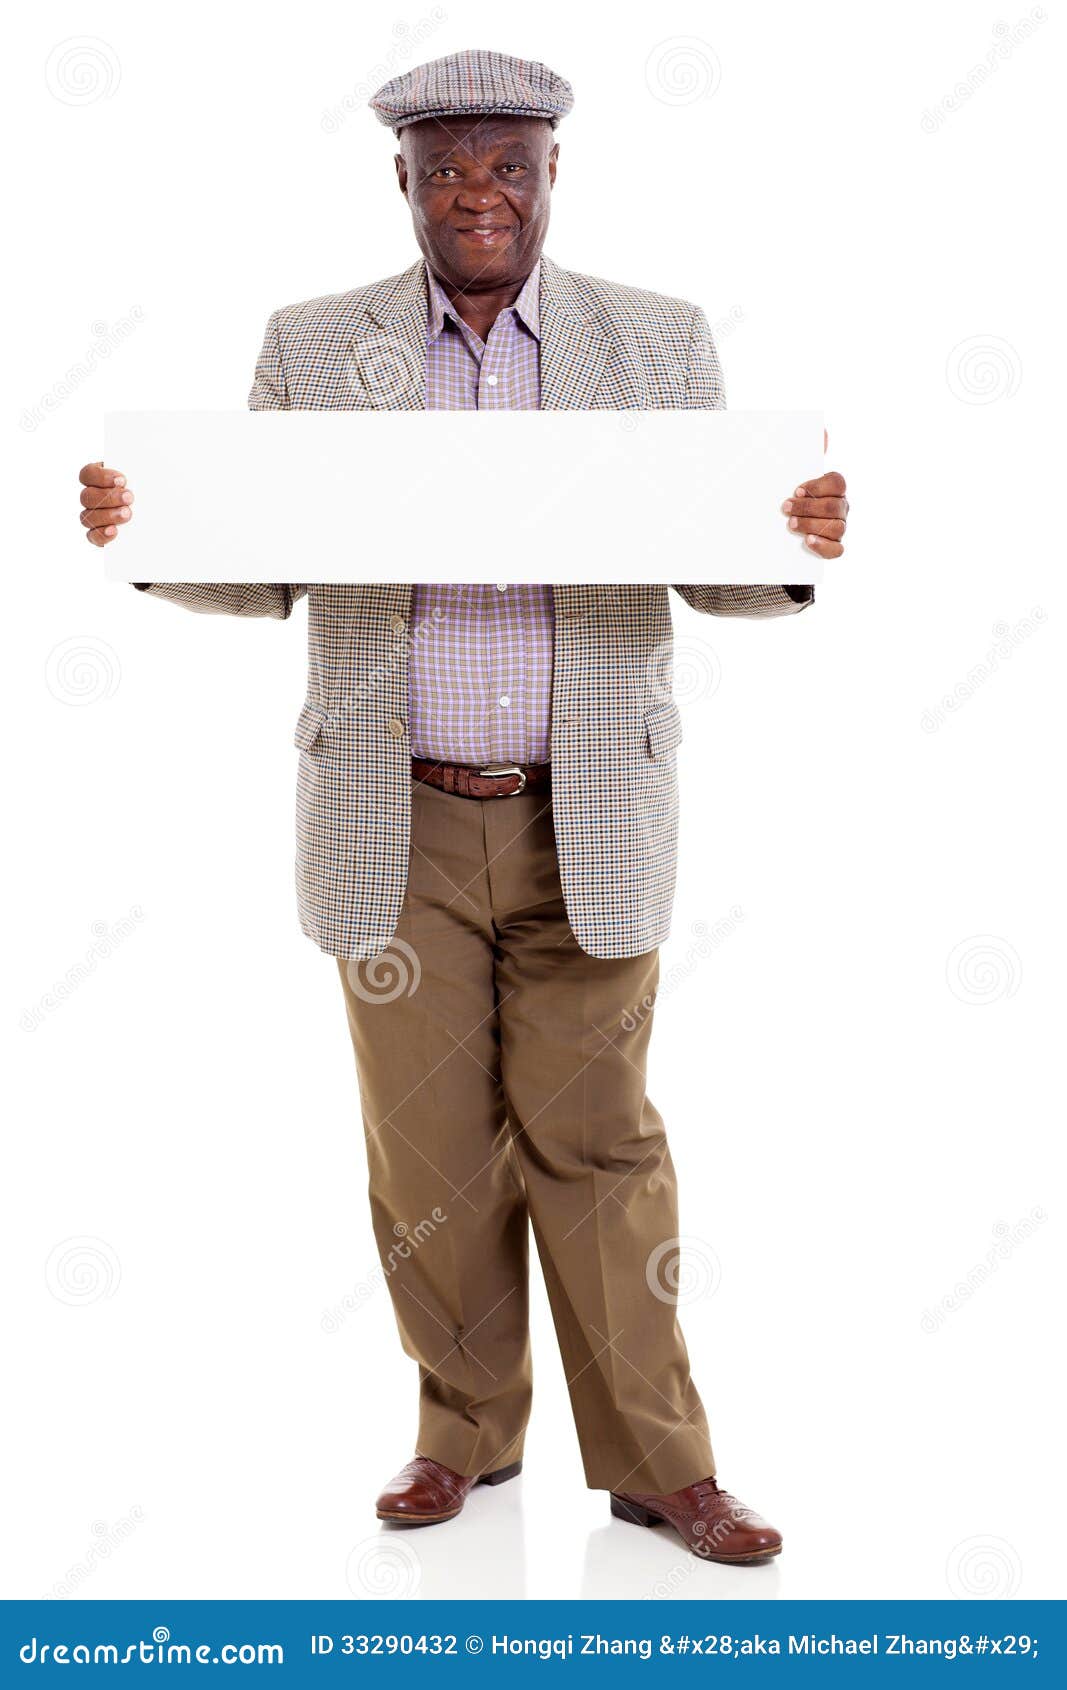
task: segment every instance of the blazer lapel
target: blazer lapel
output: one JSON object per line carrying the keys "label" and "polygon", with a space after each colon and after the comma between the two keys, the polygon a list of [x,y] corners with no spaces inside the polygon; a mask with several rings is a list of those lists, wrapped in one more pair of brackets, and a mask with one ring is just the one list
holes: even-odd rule
{"label": "blazer lapel", "polygon": [[541,408],[545,410],[570,409],[644,409],[644,387],[639,370],[631,370],[632,360],[610,325],[578,291],[570,274],[542,254],[540,295],[541,359]]}
{"label": "blazer lapel", "polygon": [[369,322],[351,341],[353,401],[356,409],[413,410],[425,409],[427,303],[424,265],[421,259],[402,274],[371,293],[365,304]]}

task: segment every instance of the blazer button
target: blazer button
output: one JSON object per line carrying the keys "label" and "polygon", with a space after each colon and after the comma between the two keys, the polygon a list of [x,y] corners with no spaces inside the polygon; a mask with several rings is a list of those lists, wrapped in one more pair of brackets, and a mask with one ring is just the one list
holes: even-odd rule
{"label": "blazer button", "polygon": [[399,719],[394,717],[389,719],[386,724],[388,733],[395,739],[402,739],[406,731],[404,722]]}
{"label": "blazer button", "polygon": [[405,619],[396,612],[389,618],[389,625],[392,631],[399,635],[405,633],[407,625]]}

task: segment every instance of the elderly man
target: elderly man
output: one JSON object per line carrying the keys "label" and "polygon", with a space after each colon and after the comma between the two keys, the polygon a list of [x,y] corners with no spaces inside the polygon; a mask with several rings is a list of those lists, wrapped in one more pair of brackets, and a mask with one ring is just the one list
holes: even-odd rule
{"label": "elderly man", "polygon": [[[636,1524],[668,1523],[704,1559],[748,1563],[776,1555],[781,1535],[721,1489],[663,1258],[678,1249],[676,1184],[661,1120],[644,1091],[658,946],[667,933],[675,870],[679,712],[671,696],[669,595],[663,586],[555,587],[502,582],[495,586],[147,585],[142,590],[196,610],[287,618],[302,595],[309,607],[309,689],[295,735],[300,752],[297,881],[303,929],[338,962],[358,1069],[369,1158],[373,1223],[405,1349],[420,1365],[418,1453],[377,1499],[380,1519],[427,1525],[456,1517],[475,1483],[499,1484],[520,1471],[531,1393],[527,1308],[528,1229],[532,1222],[561,1348],[589,1486],[609,1490],[613,1513]],[[417,67],[380,88],[370,105],[400,139],[395,168],[423,258],[398,277],[277,311],[269,321],[250,399],[252,409],[720,408],[724,402],[719,366],[703,313],[687,302],[565,271],[543,254],[558,157],[554,129],[573,104],[570,87],[543,65],[473,50]],[[846,509],[842,477],[831,473],[798,488],[783,506],[791,528],[822,558],[840,556]],[[810,587],[682,585],[676,591],[699,612],[748,616],[793,614],[812,600]],[[476,473],[460,458],[439,464],[441,520],[466,524],[471,549],[491,550],[507,574],[508,533],[481,529]],[[82,520],[94,545],[108,544],[132,514],[124,477],[96,464],[82,470]],[[514,464],[514,499],[525,497],[522,458]]]}

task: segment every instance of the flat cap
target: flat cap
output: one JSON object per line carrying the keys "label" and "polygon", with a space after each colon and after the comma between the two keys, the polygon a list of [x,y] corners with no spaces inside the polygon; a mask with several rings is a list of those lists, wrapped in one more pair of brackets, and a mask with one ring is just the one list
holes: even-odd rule
{"label": "flat cap", "polygon": [[492,51],[473,49],[454,53],[411,69],[385,83],[368,102],[380,121],[398,134],[403,127],[428,118],[489,116],[496,115],[543,118],[555,126],[573,107],[573,92],[570,85],[545,65]]}

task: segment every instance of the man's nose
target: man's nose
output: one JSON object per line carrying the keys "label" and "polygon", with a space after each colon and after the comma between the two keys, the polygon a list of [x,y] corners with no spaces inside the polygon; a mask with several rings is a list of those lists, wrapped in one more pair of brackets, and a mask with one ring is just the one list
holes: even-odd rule
{"label": "man's nose", "polygon": [[499,204],[503,197],[499,186],[489,171],[483,169],[466,176],[457,197],[457,202],[462,208],[470,210],[480,210]]}

